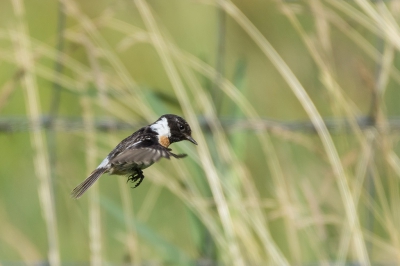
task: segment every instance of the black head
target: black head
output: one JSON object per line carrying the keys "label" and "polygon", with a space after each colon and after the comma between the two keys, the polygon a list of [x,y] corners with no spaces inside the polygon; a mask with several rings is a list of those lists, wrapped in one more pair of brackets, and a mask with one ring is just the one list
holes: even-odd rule
{"label": "black head", "polygon": [[176,115],[170,114],[166,114],[159,118],[161,119],[166,118],[167,120],[170,131],[170,134],[169,139],[170,143],[178,142],[183,140],[187,140],[197,145],[197,143],[191,136],[191,129],[189,125],[183,118]]}

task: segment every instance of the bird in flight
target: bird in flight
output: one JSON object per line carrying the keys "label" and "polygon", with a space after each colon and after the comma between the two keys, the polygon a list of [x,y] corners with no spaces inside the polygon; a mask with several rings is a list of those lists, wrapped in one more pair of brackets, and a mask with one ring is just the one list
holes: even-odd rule
{"label": "bird in flight", "polygon": [[72,198],[79,198],[99,179],[102,174],[107,173],[114,175],[128,175],[128,181],[137,182],[134,187],[138,187],[144,178],[142,170],[150,166],[162,158],[183,158],[187,154],[174,154],[170,148],[168,148],[171,143],[187,140],[197,145],[197,142],[191,136],[191,129],[188,123],[181,117],[171,114],[167,114],[162,116],[155,122],[138,130],[120,142],[88,177],[71,192]]}

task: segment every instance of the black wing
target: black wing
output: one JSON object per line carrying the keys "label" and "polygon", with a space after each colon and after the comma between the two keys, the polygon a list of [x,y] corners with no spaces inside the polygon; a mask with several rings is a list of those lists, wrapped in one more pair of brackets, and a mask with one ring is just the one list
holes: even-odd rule
{"label": "black wing", "polygon": [[129,164],[133,163],[139,165],[149,165],[163,158],[169,159],[171,156],[177,158],[182,158],[186,156],[186,154],[179,154],[179,155],[172,153],[170,149],[158,144],[158,138],[154,136],[144,136],[136,142],[130,145],[123,151],[109,161],[113,164],[123,164],[127,163]]}

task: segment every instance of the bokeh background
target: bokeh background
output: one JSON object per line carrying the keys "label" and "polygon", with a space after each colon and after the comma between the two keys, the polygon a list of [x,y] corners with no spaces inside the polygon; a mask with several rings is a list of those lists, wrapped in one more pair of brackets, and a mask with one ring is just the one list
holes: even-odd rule
{"label": "bokeh background", "polygon": [[[261,1],[195,0],[96,0],[2,0],[0,7],[0,265],[123,265],[296,265],[400,265],[400,162],[399,155],[400,103],[400,60],[400,1],[276,0]],[[79,200],[70,199],[70,191],[90,173],[119,141],[166,113],[180,114],[190,123],[198,146],[183,142],[172,145],[174,151],[189,154],[184,160],[163,160],[145,171],[145,179],[139,188],[132,189],[125,177],[104,175],[93,188]]]}

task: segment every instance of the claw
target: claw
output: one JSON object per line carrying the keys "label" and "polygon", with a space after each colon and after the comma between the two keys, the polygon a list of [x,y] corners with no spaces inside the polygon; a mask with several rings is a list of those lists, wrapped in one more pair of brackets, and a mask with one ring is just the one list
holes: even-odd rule
{"label": "claw", "polygon": [[139,186],[142,182],[144,178],[143,174],[140,178],[139,176],[140,179],[139,180],[133,188],[135,188]]}
{"label": "claw", "polygon": [[138,169],[136,169],[136,170],[132,175],[128,176],[127,182],[130,181],[133,183],[138,182],[134,185],[133,189],[134,188],[138,187],[141,183],[143,181],[144,177],[142,170]]}

